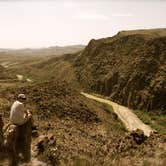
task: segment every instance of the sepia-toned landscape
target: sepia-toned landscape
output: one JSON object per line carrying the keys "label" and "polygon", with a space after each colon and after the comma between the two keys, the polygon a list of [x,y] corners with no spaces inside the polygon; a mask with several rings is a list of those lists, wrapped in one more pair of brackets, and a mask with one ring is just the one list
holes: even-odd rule
{"label": "sepia-toned landscape", "polygon": [[[90,166],[166,166],[166,28],[160,28],[146,29],[145,28],[129,30],[125,29],[120,31],[114,35],[97,39],[90,38],[88,44],[73,44],[66,46],[57,46],[34,48],[4,48],[0,49],[0,157],[0,166]],[[9,122],[9,116],[12,104],[16,99],[19,94],[25,94],[27,98],[26,107],[32,114],[35,124],[36,129],[28,135],[32,136],[31,153],[31,160],[28,164],[21,161],[21,157],[11,150],[15,145],[15,141],[17,133],[17,128],[7,130]],[[11,156],[17,156],[17,165],[11,162]],[[10,142],[10,145],[6,146],[5,142]]]}

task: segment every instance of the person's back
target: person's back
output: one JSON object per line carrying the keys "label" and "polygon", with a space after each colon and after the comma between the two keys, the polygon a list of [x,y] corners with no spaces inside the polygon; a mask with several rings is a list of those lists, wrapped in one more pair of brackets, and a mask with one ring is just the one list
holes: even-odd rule
{"label": "person's back", "polygon": [[25,113],[25,111],[26,111],[23,103],[17,100],[17,101],[14,102],[11,108],[10,115],[10,122],[13,124],[17,125],[21,125],[25,124],[28,120],[28,118]]}

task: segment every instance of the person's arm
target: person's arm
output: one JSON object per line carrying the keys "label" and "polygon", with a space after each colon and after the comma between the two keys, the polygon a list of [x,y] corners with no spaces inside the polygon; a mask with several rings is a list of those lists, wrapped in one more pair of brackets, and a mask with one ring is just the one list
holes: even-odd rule
{"label": "person's arm", "polygon": [[19,112],[20,110],[20,115],[22,123],[23,124],[27,122],[29,120],[30,116],[23,104],[21,104],[20,107]]}

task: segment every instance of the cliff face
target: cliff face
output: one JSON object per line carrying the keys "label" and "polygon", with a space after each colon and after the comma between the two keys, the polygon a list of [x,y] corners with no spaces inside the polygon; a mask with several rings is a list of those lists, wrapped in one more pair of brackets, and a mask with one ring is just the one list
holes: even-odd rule
{"label": "cliff face", "polygon": [[135,31],[134,33],[126,32],[120,32],[115,36],[111,38],[107,38],[98,40],[91,40],[87,47],[85,49],[75,60],[74,65],[76,69],[77,77],[81,84],[86,88],[108,96],[114,101],[129,107],[136,109],[146,109],[150,110],[155,109],[166,109],[166,41],[166,30],[163,29],[161,34],[159,31],[155,30],[143,33],[141,33],[145,31]]}

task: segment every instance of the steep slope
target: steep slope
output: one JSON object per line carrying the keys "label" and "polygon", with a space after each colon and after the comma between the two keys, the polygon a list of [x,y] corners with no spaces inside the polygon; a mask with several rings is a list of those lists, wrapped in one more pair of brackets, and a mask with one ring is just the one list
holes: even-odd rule
{"label": "steep slope", "polygon": [[76,77],[75,76],[74,69],[71,62],[77,56],[74,54],[65,54],[65,55],[58,57],[52,57],[47,59],[40,62],[37,62],[27,67],[26,69],[30,69],[27,72],[28,74],[32,76],[36,79],[39,78],[39,80],[44,80],[42,79],[49,80],[56,80],[69,82],[73,84],[77,83]]}
{"label": "steep slope", "polygon": [[[110,161],[111,156],[114,152],[109,153],[108,149],[104,149],[103,144],[107,144],[107,141],[111,139],[115,139],[126,132],[122,128],[118,128],[119,122],[113,116],[113,115],[103,110],[102,106],[81,96],[79,91],[75,89],[72,85],[62,81],[57,82],[55,81],[37,84],[32,86],[16,88],[15,89],[11,88],[1,91],[0,96],[0,114],[4,114],[3,118],[6,117],[5,121],[8,119],[10,106],[13,100],[18,93],[25,93],[28,98],[27,106],[33,113],[35,119],[35,123],[39,125],[39,134],[44,137],[40,137],[33,142],[37,145],[37,155],[40,159],[45,161],[54,166],[57,162],[59,166],[60,165],[72,164],[72,162],[83,159],[88,162],[92,161],[97,164],[98,163],[103,163],[106,153]],[[112,142],[108,142],[108,146],[115,146],[115,142],[118,143],[116,140]]]}
{"label": "steep slope", "polygon": [[76,59],[74,63],[76,70],[77,77],[83,87],[87,89],[92,90],[105,95],[109,96],[112,100],[121,104],[132,108],[153,110],[151,109],[166,109],[166,105],[165,101],[166,99],[166,29],[160,29],[158,30],[125,31],[120,32],[115,36],[110,38],[106,38],[97,40],[91,40],[88,45],[85,49]]}
{"label": "steep slope", "polygon": [[114,165],[118,165],[119,161],[123,160],[121,165],[123,165],[123,161],[127,162],[127,165],[133,165],[133,161],[137,162],[137,165],[143,165],[143,161],[148,161],[152,165],[161,165],[164,161],[165,148],[164,143],[164,138],[154,135],[148,139],[140,132],[127,133],[116,116],[112,113],[111,109],[99,104],[80,95],[80,91],[75,89],[72,85],[62,81],[50,81],[52,82],[47,82],[29,86],[25,86],[14,88],[6,88],[5,90],[1,90],[0,97],[0,114],[2,114],[6,125],[8,120],[10,106],[14,99],[18,93],[25,93],[28,98],[27,106],[33,114],[35,121],[35,123],[39,125],[38,130],[40,136],[33,140],[33,147],[37,147],[34,150],[35,156],[47,163],[46,165],[71,165],[75,166],[82,165],[102,165],[107,166],[111,164]]}

